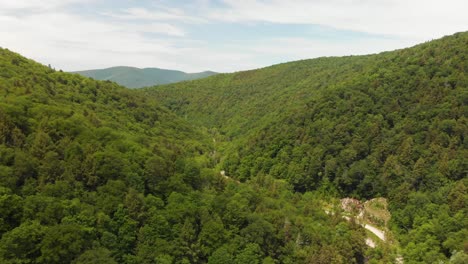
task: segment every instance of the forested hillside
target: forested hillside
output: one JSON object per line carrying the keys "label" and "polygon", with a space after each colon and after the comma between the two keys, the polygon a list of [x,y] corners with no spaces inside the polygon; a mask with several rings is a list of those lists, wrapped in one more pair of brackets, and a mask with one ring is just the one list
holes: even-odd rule
{"label": "forested hillside", "polygon": [[468,196],[467,192],[468,178],[468,119],[468,33],[464,32],[406,49],[365,56],[320,58],[277,65],[262,69],[231,74],[222,74],[201,80],[147,89],[141,93],[155,97],[180,116],[193,124],[206,126],[219,143],[221,167],[229,175],[241,181],[269,175],[277,179],[285,179],[300,193],[316,190],[327,190],[341,197],[349,196],[364,199],[381,196],[389,198],[392,228],[401,244],[405,263],[434,263],[448,260],[453,254],[466,260],[468,248]]}
{"label": "forested hillside", "polygon": [[196,73],[187,73],[180,71],[155,68],[146,68],[142,69],[133,67],[118,66],[120,67],[113,67],[105,69],[88,70],[75,72],[75,73],[98,80],[110,80],[129,88],[138,88],[163,84],[167,84],[189,80],[193,80],[208,77],[218,73],[207,71]]}
{"label": "forested hillside", "polygon": [[110,82],[95,81],[78,75],[58,72],[4,49],[0,49],[0,263],[242,263],[362,263],[366,259],[377,261],[391,261],[395,252],[368,249],[364,242],[364,230],[355,223],[344,220],[336,208],[327,215],[323,209],[323,203],[333,204],[334,196],[325,191],[296,193],[286,181],[263,174],[243,183],[221,175],[217,169],[219,154],[211,132],[194,126],[173,114],[155,100],[134,90],[129,90]]}

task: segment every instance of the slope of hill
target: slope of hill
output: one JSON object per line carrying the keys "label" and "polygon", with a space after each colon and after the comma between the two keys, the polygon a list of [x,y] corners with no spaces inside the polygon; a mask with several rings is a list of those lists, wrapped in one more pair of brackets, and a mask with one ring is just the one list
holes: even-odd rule
{"label": "slope of hill", "polygon": [[199,79],[211,76],[218,73],[207,71],[196,73],[187,73],[180,71],[155,68],[146,68],[142,69],[133,67],[118,66],[120,67],[114,67],[103,69],[81,71],[73,72],[97,80],[110,80],[129,88],[138,88],[163,84],[175,83],[183,81]]}
{"label": "slope of hill", "polygon": [[158,98],[168,107],[190,122],[207,127],[221,144],[222,169],[229,175],[242,181],[264,174],[287,180],[300,192],[315,190],[335,191],[343,197],[350,196],[359,198],[388,197],[393,218],[391,224],[403,247],[404,259],[414,263],[430,263],[447,260],[455,252],[466,252],[468,243],[467,197],[468,147],[467,143],[468,125],[468,33],[464,32],[409,48],[375,55],[323,58],[281,64],[262,69],[231,74],[221,74],[201,80],[146,89],[141,92]]}
{"label": "slope of hill", "polygon": [[154,100],[134,90],[126,89],[110,82],[95,81],[77,75],[55,71],[4,49],[0,49],[0,263],[223,263],[362,263],[369,257],[377,261],[387,258],[389,254],[371,254],[366,250],[364,229],[337,216],[327,216],[322,210],[320,202],[328,196],[317,193],[293,193],[290,185],[283,181],[264,175],[244,184],[221,176],[216,168],[216,155],[212,140],[205,132],[179,118]]}

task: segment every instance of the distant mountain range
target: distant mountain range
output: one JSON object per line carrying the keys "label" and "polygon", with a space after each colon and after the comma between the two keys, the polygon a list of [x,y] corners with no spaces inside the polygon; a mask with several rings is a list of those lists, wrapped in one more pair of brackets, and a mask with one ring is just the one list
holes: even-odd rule
{"label": "distant mountain range", "polygon": [[130,88],[138,88],[162,84],[166,84],[189,80],[193,80],[208,77],[217,74],[217,72],[207,71],[196,73],[188,73],[180,71],[155,68],[144,68],[142,69],[133,67],[119,66],[103,69],[88,70],[73,72],[75,73],[98,80],[109,80]]}

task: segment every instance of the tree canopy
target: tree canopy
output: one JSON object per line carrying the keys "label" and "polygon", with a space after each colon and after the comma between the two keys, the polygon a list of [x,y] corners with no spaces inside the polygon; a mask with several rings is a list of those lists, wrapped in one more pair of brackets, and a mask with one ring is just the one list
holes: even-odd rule
{"label": "tree canopy", "polygon": [[262,69],[231,74],[221,74],[205,79],[139,90],[130,90],[108,81],[97,81],[77,75],[53,70],[5,49],[0,49],[0,263],[329,263],[384,263],[394,261],[397,252],[384,248],[370,249],[365,245],[366,231],[354,221],[342,217],[337,200],[343,197],[365,199],[381,196],[388,197],[391,215],[390,226],[401,246],[401,253],[406,263],[462,262],[467,259],[468,243],[467,191],[468,179],[467,120],[468,104],[468,32],[454,35],[406,49],[373,55],[314,59],[277,65]]}
{"label": "tree canopy", "polygon": [[267,175],[258,176],[245,184],[219,174],[217,148],[210,131],[186,121],[163,106],[158,100],[143,93],[123,88],[111,82],[96,81],[76,75],[53,70],[5,49],[0,49],[0,263],[269,263],[298,263],[317,258],[336,259],[336,263],[360,263],[366,254],[362,229],[338,216],[328,217],[321,207],[323,199],[318,193],[295,193],[290,184]]}
{"label": "tree canopy", "polygon": [[340,198],[349,196],[361,199],[383,196],[390,198],[393,231],[397,234],[403,248],[404,259],[416,263],[430,263],[448,259],[455,249],[458,253],[467,250],[467,196],[466,192],[468,164],[467,136],[468,130],[468,58],[468,33],[464,32],[413,47],[374,55],[321,58],[281,64],[262,69],[229,74],[222,74],[201,80],[151,88],[141,92],[155,97],[170,109],[193,124],[206,127],[217,138],[222,169],[229,175],[241,181],[247,181],[264,174],[288,181],[297,192],[324,190],[334,190]]}

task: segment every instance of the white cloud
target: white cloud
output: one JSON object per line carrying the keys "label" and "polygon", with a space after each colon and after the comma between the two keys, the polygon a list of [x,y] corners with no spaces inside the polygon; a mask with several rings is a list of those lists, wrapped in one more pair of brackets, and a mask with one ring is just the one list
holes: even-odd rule
{"label": "white cloud", "polygon": [[43,12],[49,10],[55,10],[67,6],[71,4],[78,4],[76,3],[85,4],[94,0],[0,0],[0,14],[8,12],[17,11],[24,12],[25,10],[29,11],[38,12]]}
{"label": "white cloud", "polygon": [[[324,56],[364,54],[405,47],[458,31],[466,30],[467,18],[464,13],[468,9],[462,0],[447,0],[443,2],[416,0],[412,1],[394,0],[292,0],[288,1],[272,0],[226,0],[224,7],[213,7],[208,0],[201,0],[176,8],[160,5],[138,6],[136,1],[129,1],[134,7],[120,7],[116,10],[110,7],[105,11],[92,9],[94,2],[106,2],[102,0],[0,0],[0,45],[46,64],[67,70],[79,70],[124,65],[140,67],[157,67],[178,69],[192,72],[201,70],[232,71],[255,68],[286,61]],[[318,24],[336,28],[371,33],[371,37],[349,38],[345,41],[326,39],[313,40],[299,35],[294,38],[280,38],[280,31],[277,37],[261,38],[254,35],[249,39],[227,42],[222,36],[210,36],[210,40],[199,38],[197,31],[190,31],[191,26],[200,29],[227,21],[232,22],[231,27],[239,23],[269,22],[273,24]],[[90,6],[88,13],[76,13],[72,7],[82,7],[84,2]],[[372,37],[373,34],[389,36],[385,38]],[[202,33],[209,35],[209,28]]]}
{"label": "white cloud", "polygon": [[291,0],[287,1],[279,0],[262,1],[258,0],[223,0],[227,7],[212,10],[209,16],[215,19],[234,22],[262,21],[276,23],[318,24],[341,29],[365,32],[373,34],[386,35],[423,40],[439,37],[459,31],[467,30],[468,23],[468,15],[466,15],[468,4],[467,0],[447,0],[443,1],[437,0]]}
{"label": "white cloud", "polygon": [[140,66],[140,63],[153,66],[164,65],[167,61],[166,57],[179,53],[179,49],[174,46],[175,41],[161,35],[176,37],[183,37],[185,33],[183,29],[169,23],[161,22],[142,23],[103,19],[98,16],[86,16],[69,12],[67,6],[74,3],[78,0],[16,1],[6,1],[0,0],[0,46],[5,47],[46,64],[50,64],[65,70],[74,70],[121,65],[131,65]]}
{"label": "white cloud", "polygon": [[126,25],[127,29],[136,31],[137,32],[150,33],[154,33],[165,34],[171,36],[176,36],[181,37],[185,35],[185,34],[184,30],[176,26],[166,23],[156,23],[152,22],[154,23],[144,24],[133,24],[135,25],[130,24]]}
{"label": "white cloud", "polygon": [[344,42],[340,42],[328,40],[314,40],[303,38],[274,38],[252,45],[247,50],[255,54],[272,55],[280,57],[287,57],[293,60],[306,59],[327,56],[337,56],[360,55],[378,53],[383,51],[396,49],[413,45],[418,43],[408,40],[404,41],[375,38],[369,38],[364,41],[355,40],[351,40]]}
{"label": "white cloud", "polygon": [[146,8],[137,7],[135,8],[130,8],[124,9],[119,12],[114,11],[112,12],[105,12],[101,14],[103,15],[123,20],[152,21],[175,21],[185,23],[202,23],[207,21],[204,19],[188,15],[186,15],[184,11],[180,9],[174,8],[157,7],[155,10],[150,10]]}
{"label": "white cloud", "polygon": [[108,23],[60,12],[54,13],[50,12],[31,15],[19,18],[12,16],[0,16],[0,46],[6,47],[38,60],[46,64],[50,63],[66,70],[76,70],[80,64],[86,68],[101,65],[107,65],[109,61],[118,61],[119,56],[135,56],[134,65],[137,60],[138,54],[155,59],[159,56],[178,53],[174,47],[172,41],[165,38],[147,38],[141,32],[161,33],[179,36],[184,32],[167,24],[159,24],[155,23],[142,26],[131,24]]}

